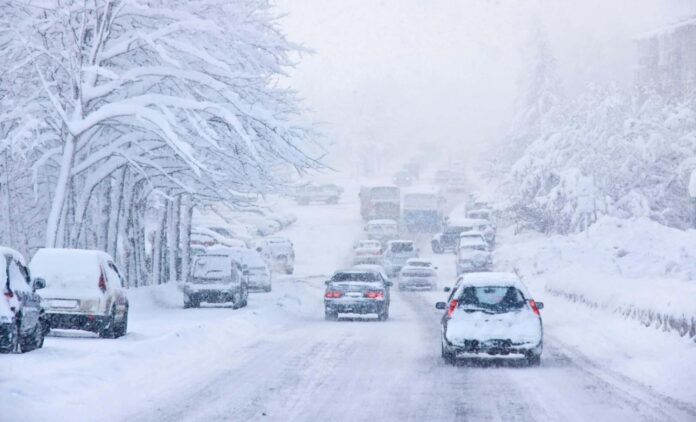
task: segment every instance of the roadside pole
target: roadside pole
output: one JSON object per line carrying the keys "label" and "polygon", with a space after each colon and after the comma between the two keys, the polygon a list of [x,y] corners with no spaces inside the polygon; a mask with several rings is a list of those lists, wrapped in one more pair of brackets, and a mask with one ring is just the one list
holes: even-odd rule
{"label": "roadside pole", "polygon": [[696,228],[696,169],[694,169],[691,174],[689,184],[689,194],[691,198],[693,207],[692,220],[693,227]]}

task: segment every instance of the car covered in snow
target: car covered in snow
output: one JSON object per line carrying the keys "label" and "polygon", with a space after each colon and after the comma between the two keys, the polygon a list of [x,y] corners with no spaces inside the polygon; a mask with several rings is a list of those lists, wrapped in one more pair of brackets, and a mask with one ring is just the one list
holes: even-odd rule
{"label": "car covered in snow", "polygon": [[369,240],[376,240],[382,243],[385,243],[390,240],[397,239],[399,232],[399,230],[397,221],[389,219],[380,219],[376,220],[371,220],[366,224],[365,229]]}
{"label": "car covered in snow", "polygon": [[227,303],[231,302],[234,308],[244,307],[247,303],[249,288],[248,281],[241,264],[233,255],[223,250],[211,251],[193,258],[191,273],[183,286],[184,302],[184,308],[198,308],[202,302],[211,303]]}
{"label": "car covered in snow", "polygon": [[371,271],[380,273],[383,279],[390,282],[390,278],[387,273],[383,266],[378,264],[357,264],[352,267],[352,269],[359,270]]}
{"label": "car covered in snow", "polygon": [[465,230],[464,226],[460,225],[453,221],[447,220],[444,229],[440,232],[434,235],[431,241],[431,246],[433,253],[440,254],[447,252],[452,252],[456,250],[460,234]]}
{"label": "car covered in snow", "polygon": [[457,220],[456,224],[460,229],[460,238],[462,233],[477,232],[483,234],[484,239],[491,248],[495,244],[496,231],[495,227],[487,220],[483,219],[466,218]]}
{"label": "car covered in snow", "polygon": [[42,347],[48,327],[40,297],[35,290],[45,287],[45,282],[40,279],[31,280],[27,266],[23,257],[18,251],[5,247],[0,247],[0,289],[2,293],[0,300],[0,353],[9,353],[15,351],[27,352]]}
{"label": "car covered in snow", "polygon": [[402,268],[410,258],[418,257],[419,251],[412,240],[390,240],[385,246],[383,258],[383,265],[387,272],[391,276],[397,276]]}
{"label": "car covered in snow", "polygon": [[205,226],[197,226],[192,228],[191,233],[190,242],[192,246],[201,246],[205,248],[216,246],[233,247],[242,248],[247,247],[247,241],[231,237],[231,232],[226,228],[218,226],[213,226],[209,227]]}
{"label": "car covered in snow", "polygon": [[488,243],[479,238],[464,238],[460,239],[459,246],[456,257],[456,265],[457,275],[468,272],[472,272],[491,271],[493,266],[492,255],[489,249]]}
{"label": "car covered in snow", "polygon": [[409,171],[405,170],[401,170],[394,174],[392,180],[395,185],[401,187],[406,187],[412,185],[414,181],[414,177]]}
{"label": "car covered in snow", "polygon": [[400,270],[398,281],[398,286],[400,290],[413,289],[422,289],[433,290],[437,287],[438,277],[434,267],[430,266],[411,265],[407,264]]}
{"label": "car covered in snow", "polygon": [[382,244],[377,240],[362,240],[357,243],[354,249],[353,256],[353,265],[366,264],[380,264],[382,261]]}
{"label": "car covered in snow", "polygon": [[256,250],[263,258],[272,271],[281,272],[288,274],[294,273],[294,265],[295,255],[293,242],[286,238],[277,236],[261,239],[258,244]]}
{"label": "car covered in snow", "polygon": [[247,248],[210,247],[207,251],[213,253],[226,253],[232,256],[235,260],[241,264],[250,291],[259,291],[270,292],[272,289],[272,277],[270,269],[262,257],[256,250]]}
{"label": "car covered in snow", "polygon": [[125,281],[110,255],[101,251],[93,250],[44,248],[37,251],[29,265],[31,273],[37,279],[45,279],[45,288],[42,293],[42,303],[51,329],[78,329],[97,333],[101,338],[117,338],[126,334],[128,322],[129,304],[125,291]]}
{"label": "car covered in snow", "polygon": [[486,221],[486,227],[479,227],[479,231],[483,233],[485,239],[491,246],[495,244],[495,242],[497,227],[493,218],[493,214],[491,210],[486,208],[478,208],[467,211],[467,217],[473,220]]}
{"label": "car covered in snow", "polygon": [[324,296],[325,316],[326,320],[336,320],[340,314],[376,314],[379,320],[383,321],[389,318],[390,295],[388,290],[392,283],[384,278],[379,271],[356,269],[337,271],[326,283],[326,288]]}
{"label": "car covered in snow", "polygon": [[534,301],[528,289],[515,273],[490,273],[472,273],[461,276],[448,302],[437,302],[436,308],[445,311],[441,323],[441,345],[442,357],[449,363],[454,363],[457,358],[496,357],[523,357],[529,365],[539,365],[543,348],[543,326],[540,311],[543,307],[543,303]]}
{"label": "car covered in snow", "polygon": [[343,192],[343,188],[333,184],[316,184],[310,183],[296,188],[292,196],[299,205],[307,205],[312,202],[319,202],[327,204],[337,204]]}

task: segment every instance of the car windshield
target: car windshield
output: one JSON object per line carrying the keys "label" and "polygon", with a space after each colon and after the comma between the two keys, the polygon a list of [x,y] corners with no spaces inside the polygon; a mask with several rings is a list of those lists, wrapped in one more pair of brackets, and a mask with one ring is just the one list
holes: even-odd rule
{"label": "car windshield", "polygon": [[334,282],[359,281],[362,282],[377,282],[382,281],[380,275],[375,272],[341,272],[333,275],[331,281]]}
{"label": "car windshield", "polygon": [[474,310],[479,309],[497,313],[503,313],[518,310],[525,306],[525,300],[523,295],[517,288],[510,286],[482,286],[484,287],[465,286],[461,291],[458,302],[458,306]]}
{"label": "car windshield", "polygon": [[226,255],[206,255],[197,257],[194,261],[192,281],[201,283],[213,281],[231,281],[231,258]]}
{"label": "car windshield", "polygon": [[392,243],[390,248],[392,253],[410,253],[414,251],[414,247],[413,243],[409,242],[401,242],[399,243]]}

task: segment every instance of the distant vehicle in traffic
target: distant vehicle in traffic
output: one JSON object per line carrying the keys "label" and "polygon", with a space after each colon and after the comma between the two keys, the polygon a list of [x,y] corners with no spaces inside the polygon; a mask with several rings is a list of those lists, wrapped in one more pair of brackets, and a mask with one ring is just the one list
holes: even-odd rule
{"label": "distant vehicle in traffic", "polygon": [[440,254],[447,252],[452,252],[456,251],[459,239],[459,235],[467,228],[464,225],[460,224],[455,220],[450,219],[446,219],[443,230],[433,236],[431,242],[431,246],[433,253]]}
{"label": "distant vehicle in traffic", "polygon": [[41,297],[35,291],[45,287],[45,281],[41,279],[32,280],[24,258],[17,250],[0,246],[0,288],[2,295],[0,299],[0,353],[10,353],[15,351],[26,352],[42,347],[48,327],[41,301]]}
{"label": "distant vehicle in traffic", "polygon": [[438,276],[433,266],[423,266],[408,264],[408,263],[400,270],[398,281],[398,286],[400,290],[413,289],[424,289],[433,290],[437,288]]}
{"label": "distant vehicle in traffic", "polygon": [[51,329],[76,329],[94,332],[103,338],[117,338],[126,334],[128,325],[129,305],[125,290],[126,283],[111,256],[102,251],[73,249],[53,249],[48,248],[38,250],[30,262],[30,271],[36,278],[45,280],[45,288],[42,293],[42,303]]}
{"label": "distant vehicle in traffic", "polygon": [[343,192],[343,188],[333,184],[315,184],[312,183],[297,187],[292,195],[298,204],[303,205],[307,205],[313,202],[319,202],[327,204],[337,204]]}
{"label": "distant vehicle in traffic", "polygon": [[191,273],[183,286],[184,300],[184,308],[198,308],[202,302],[211,303],[224,303],[231,302],[236,309],[247,305],[249,289],[247,276],[240,263],[230,254],[223,251],[217,251],[199,255],[193,258]]}
{"label": "distant vehicle in traffic", "polygon": [[396,186],[363,186],[360,190],[359,196],[361,204],[361,215],[364,220],[386,219],[397,220],[400,218],[401,210],[400,188]]}
{"label": "distant vehicle in traffic", "polygon": [[456,224],[461,228],[459,239],[463,233],[477,232],[483,234],[483,237],[486,242],[492,248],[495,243],[496,233],[495,229],[488,220],[470,218],[458,219]]}
{"label": "distant vehicle in traffic", "polygon": [[412,174],[405,170],[399,170],[393,177],[393,182],[396,186],[403,187],[411,186],[414,181]]}
{"label": "distant vehicle in traffic", "polygon": [[414,258],[418,256],[419,251],[412,240],[392,240],[386,243],[383,258],[383,265],[385,269],[390,276],[397,276],[402,268],[410,258]]}
{"label": "distant vehicle in traffic", "polygon": [[272,277],[270,269],[260,254],[255,250],[247,248],[237,248],[211,247],[207,251],[213,253],[224,253],[228,254],[234,259],[241,264],[243,270],[247,275],[247,281],[250,291],[259,291],[270,292],[272,289]]}
{"label": "distant vehicle in traffic", "polygon": [[376,220],[371,220],[366,224],[365,229],[369,240],[375,240],[384,243],[397,238],[399,234],[399,230],[397,221],[388,219],[380,219]]}
{"label": "distant vehicle in traffic", "polygon": [[543,348],[543,330],[542,319],[539,311],[543,308],[543,303],[534,301],[527,288],[514,273],[469,273],[459,278],[456,288],[452,291],[448,302],[437,302],[436,308],[445,311],[441,321],[441,354],[446,362],[454,364],[457,358],[519,356],[525,359],[529,365],[539,365]]}
{"label": "distant vehicle in traffic", "polygon": [[438,170],[435,174],[434,179],[434,183],[437,185],[441,186],[445,186],[448,184],[450,176],[450,171],[448,170]]}
{"label": "distant vehicle in traffic", "polygon": [[402,218],[404,225],[409,232],[414,233],[435,233],[441,229],[443,218],[443,209],[444,199],[437,188],[431,187],[423,187],[419,188],[413,188],[406,191],[403,196],[402,209]]}
{"label": "distant vehicle in traffic", "polygon": [[393,283],[384,279],[380,272],[376,271],[357,269],[338,271],[326,283],[326,288],[324,296],[325,310],[325,319],[330,320],[336,320],[340,314],[376,314],[380,321],[388,320],[389,314],[390,297],[389,288]]}
{"label": "distant vehicle in traffic", "polygon": [[487,243],[483,239],[477,238],[460,238],[459,245],[457,252],[456,265],[457,275],[469,272],[491,271],[493,266],[492,254]]}
{"label": "distant vehicle in traffic", "polygon": [[493,218],[493,214],[490,209],[482,208],[478,208],[467,211],[467,215],[468,219],[484,221],[487,223],[487,227],[478,229],[483,233],[484,237],[489,244],[489,245],[493,246],[495,243],[497,227]]}
{"label": "distant vehicle in traffic", "polygon": [[294,265],[295,255],[293,242],[286,238],[277,236],[261,239],[256,249],[264,259],[269,267],[272,271],[281,272],[288,274],[293,274],[294,270]]}
{"label": "distant vehicle in traffic", "polygon": [[451,171],[447,180],[446,185],[446,189],[448,192],[457,193],[465,192],[467,189],[466,181],[466,176],[464,172]]}
{"label": "distant vehicle in traffic", "polygon": [[437,270],[438,268],[432,261],[420,258],[412,258],[407,260],[405,265],[408,266],[427,268],[429,268]]}
{"label": "distant vehicle in traffic", "polygon": [[353,255],[353,265],[368,264],[381,264],[382,260],[382,246],[380,241],[376,240],[364,240],[359,242],[355,247]]}

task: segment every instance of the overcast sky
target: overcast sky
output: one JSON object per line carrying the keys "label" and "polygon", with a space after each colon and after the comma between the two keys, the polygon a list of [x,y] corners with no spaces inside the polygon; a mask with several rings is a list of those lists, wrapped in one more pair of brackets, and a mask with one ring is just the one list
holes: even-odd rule
{"label": "overcast sky", "polygon": [[323,122],[323,128],[338,154],[344,157],[369,145],[378,150],[416,152],[419,148],[465,154],[476,150],[506,131],[518,92],[517,87],[529,62],[530,35],[535,27],[542,26],[547,33],[565,89],[569,95],[575,95],[589,83],[630,83],[633,63],[633,36],[696,13],[696,0],[498,0],[276,0],[279,12],[288,14],[280,22],[290,39],[314,50],[314,54],[305,56],[291,75],[290,84],[299,91],[316,120]]}

